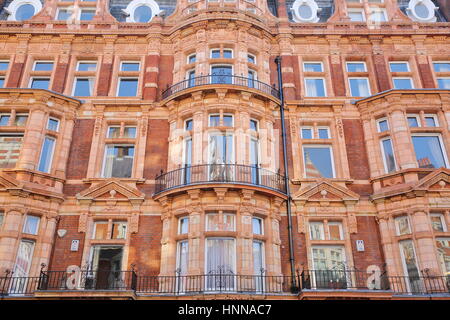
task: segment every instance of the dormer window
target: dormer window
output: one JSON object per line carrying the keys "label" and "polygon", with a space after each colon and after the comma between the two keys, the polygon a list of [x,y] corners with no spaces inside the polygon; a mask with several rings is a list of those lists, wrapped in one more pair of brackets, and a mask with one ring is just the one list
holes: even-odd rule
{"label": "dormer window", "polygon": [[408,5],[406,10],[407,14],[412,20],[420,22],[436,22],[437,20],[435,12],[438,8],[431,0],[411,0]]}
{"label": "dormer window", "polygon": [[38,0],[15,0],[11,2],[6,10],[9,14],[8,21],[22,21],[31,19],[32,17],[42,9],[42,3]]}
{"label": "dormer window", "polygon": [[124,10],[122,11],[127,15],[126,22],[145,23],[149,22],[157,15],[161,12],[157,3],[153,0],[132,0]]}
{"label": "dormer window", "polygon": [[291,9],[293,12],[293,21],[301,23],[315,23],[319,21],[318,12],[322,11],[318,6],[315,0],[296,0],[293,5]]}

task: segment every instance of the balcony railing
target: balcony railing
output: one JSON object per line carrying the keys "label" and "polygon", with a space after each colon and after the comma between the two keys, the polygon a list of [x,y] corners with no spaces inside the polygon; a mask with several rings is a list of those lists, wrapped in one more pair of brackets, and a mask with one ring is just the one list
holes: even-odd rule
{"label": "balcony railing", "polygon": [[199,86],[219,84],[227,84],[245,87],[258,90],[268,95],[270,95],[276,98],[279,98],[279,93],[278,89],[274,87],[262,82],[255,79],[232,75],[221,74],[219,75],[208,75],[195,77],[188,79],[184,80],[173,85],[166,89],[162,94],[162,98],[165,99],[172,95],[184,90],[195,87]]}
{"label": "balcony railing", "polygon": [[286,194],[284,176],[262,168],[255,166],[232,164],[206,164],[204,165],[186,166],[166,173],[162,173],[156,177],[155,194],[172,189],[190,185],[210,183],[231,183],[251,185],[262,187],[280,192]]}
{"label": "balcony railing", "polygon": [[[117,291],[131,291],[137,294],[150,295],[190,295],[210,293],[258,294],[262,295],[273,294],[294,294],[316,291],[360,291],[362,295],[372,292],[386,292],[395,295],[409,295],[414,296],[429,295],[450,297],[450,276],[421,276],[413,278],[404,276],[389,276],[385,273],[370,273],[354,270],[305,270],[296,275],[295,279],[290,276],[244,275],[225,273],[213,273],[198,275],[183,275],[177,274],[173,276],[140,275],[133,271],[101,271],[79,270],[74,272],[60,271],[42,271],[39,277],[0,277],[0,297],[9,296],[32,296],[37,291],[79,291],[81,296],[82,292]],[[292,285],[293,279],[297,284],[294,288]]]}

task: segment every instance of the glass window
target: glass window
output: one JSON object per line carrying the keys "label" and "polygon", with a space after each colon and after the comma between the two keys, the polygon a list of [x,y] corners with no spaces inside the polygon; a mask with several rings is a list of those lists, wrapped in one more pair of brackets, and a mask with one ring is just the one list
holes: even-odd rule
{"label": "glass window", "polygon": [[120,136],[120,127],[118,126],[112,126],[108,128],[108,132],[107,137],[110,138],[119,138]]}
{"label": "glass window", "polygon": [[441,214],[431,214],[430,217],[433,230],[438,232],[442,232],[446,231],[444,220],[444,216]]}
{"label": "glass window", "polygon": [[311,222],[309,223],[310,229],[310,234],[311,240],[323,240],[325,239],[324,234],[324,227],[323,222]]}
{"label": "glass window", "polygon": [[10,115],[1,115],[0,118],[0,126],[8,126],[9,121],[10,119]]}
{"label": "glass window", "polygon": [[235,231],[235,214],[226,213],[222,214],[214,213],[210,213],[206,214],[206,231]]}
{"label": "glass window", "polygon": [[419,168],[435,168],[446,167],[446,164],[444,156],[443,147],[440,140],[440,136],[434,136],[416,135],[412,136],[412,140]]}
{"label": "glass window", "polygon": [[0,168],[14,168],[18,160],[21,149],[23,138],[23,134],[18,134],[12,135],[10,134],[0,135],[0,149],[2,153],[2,157],[0,159]]}
{"label": "glass window", "polygon": [[301,132],[302,139],[312,139],[313,137],[313,129],[311,128],[303,128],[302,127]]}
{"label": "glass window", "polygon": [[306,94],[307,97],[325,97],[326,95],[325,83],[324,79],[320,78],[306,78],[305,80]]}
{"label": "glass window", "polygon": [[9,65],[9,61],[0,61],[0,71],[6,71],[8,69]]}
{"label": "glass window", "polygon": [[4,218],[4,212],[1,212],[0,210],[0,231],[3,224]]}
{"label": "glass window", "polygon": [[388,173],[396,171],[396,166],[391,139],[389,138],[390,139],[385,139],[381,141],[385,168],[386,172]]}
{"label": "glass window", "polygon": [[48,78],[32,78],[30,88],[37,89],[48,89],[49,87],[50,79]]}
{"label": "glass window", "polygon": [[188,217],[184,217],[179,219],[179,234],[186,234],[188,233],[189,225],[189,219]]}
{"label": "glass window", "polygon": [[223,50],[223,54],[224,58],[228,58],[229,59],[233,58],[233,51],[231,50]]}
{"label": "glass window", "polygon": [[396,217],[395,219],[397,231],[397,235],[399,235],[410,234],[411,232],[409,222],[409,220],[407,216]]}
{"label": "glass window", "polygon": [[432,115],[425,115],[425,123],[426,127],[437,127],[438,125],[438,124],[436,116]]}
{"label": "glass window", "polygon": [[253,234],[263,235],[263,221],[261,218],[253,217],[252,220],[252,224]]}
{"label": "glass window", "polygon": [[[254,239],[253,244],[253,269],[254,275],[263,275],[264,269],[264,265],[263,242],[261,241],[255,241]],[[260,278],[256,281],[254,289],[255,288],[257,292],[260,292],[263,288],[263,279]]]}
{"label": "glass window", "polygon": [[346,64],[347,68],[347,72],[365,72],[367,71],[365,62],[347,62]]}
{"label": "glass window", "polygon": [[95,62],[78,62],[77,69],[77,71],[96,71],[97,67],[97,63]]}
{"label": "glass window", "polygon": [[335,284],[340,282],[345,281],[345,274],[342,280],[342,272],[338,272],[332,273],[329,272],[325,273],[318,273],[317,270],[342,270],[345,266],[345,261],[344,246],[312,246],[313,258],[313,269],[316,270],[315,285],[319,288],[329,288]]}
{"label": "glass window", "polygon": [[113,222],[112,227],[112,233],[111,238],[114,239],[126,239],[127,229],[127,223],[125,222],[116,221],[118,222]]}
{"label": "glass window", "polygon": [[25,219],[25,223],[23,229],[23,233],[31,234],[33,235],[37,235],[39,226],[40,218],[36,216],[28,215],[27,215]]}
{"label": "glass window", "polygon": [[369,82],[367,78],[350,78],[349,81],[351,96],[356,97],[365,97],[370,96],[370,91]]}
{"label": "glass window", "polygon": [[307,146],[303,147],[304,151],[304,162],[306,174],[307,178],[334,178],[334,171],[333,164],[331,146]]}
{"label": "glass window", "polygon": [[80,20],[83,21],[91,21],[95,15],[95,10],[82,9],[80,13]]}
{"label": "glass window", "polygon": [[54,148],[55,144],[55,139],[50,137],[45,137],[41,153],[38,169],[40,171],[48,173],[50,172],[53,155]]}
{"label": "glass window", "polygon": [[450,89],[450,78],[439,78],[437,79],[438,83],[438,88],[441,89]]}
{"label": "glass window", "polygon": [[134,11],[133,18],[134,22],[141,23],[145,23],[150,21],[153,15],[152,16],[152,11],[150,7],[146,5],[139,5]]}
{"label": "glass window", "polygon": [[415,115],[409,115],[408,117],[407,115],[408,126],[411,127],[419,127],[420,125],[419,117]]}
{"label": "glass window", "polygon": [[188,56],[188,64],[195,63],[196,61],[196,54],[192,54]]}
{"label": "glass window", "polygon": [[34,65],[34,71],[52,71],[53,69],[53,62],[36,61]]}
{"label": "glass window", "polygon": [[258,131],[258,121],[256,120],[251,119],[250,122],[250,129],[254,131]]}
{"label": "glass window", "polygon": [[342,224],[339,222],[330,222],[328,223],[329,235],[330,239],[328,240],[343,240]]}
{"label": "glass window", "polygon": [[401,251],[402,261],[403,259],[404,271],[408,277],[410,288],[410,290],[414,292],[414,291],[419,290],[422,285],[422,281],[420,277],[419,268],[418,270],[416,259],[414,247],[412,240],[406,240],[399,243]]}
{"label": "glass window", "polygon": [[15,20],[17,21],[21,21],[30,19],[35,13],[35,7],[31,4],[25,3],[27,4],[20,5],[16,11],[15,16]]}
{"label": "glass window", "polygon": [[209,126],[211,127],[215,127],[220,125],[220,115],[210,115],[209,118]]}
{"label": "glass window", "polygon": [[[13,272],[14,277],[24,277],[28,276],[29,271],[33,257],[34,245],[35,245],[34,241],[26,240],[21,240],[18,250],[17,255],[16,261]],[[22,290],[26,282],[19,281],[15,281],[11,284],[10,289],[12,292]]]}
{"label": "glass window", "polygon": [[223,118],[223,125],[227,127],[233,127],[233,116],[231,115],[224,115]]}
{"label": "glass window", "polygon": [[120,78],[119,81],[118,97],[131,97],[136,96],[138,87],[138,79],[136,78]]}
{"label": "glass window", "polygon": [[450,72],[450,62],[435,62],[433,63],[434,71],[437,72]]}
{"label": "glass window", "polygon": [[387,20],[386,16],[386,12],[383,10],[375,10],[377,11],[372,11],[370,15],[370,20],[377,22],[386,22]]}
{"label": "glass window", "polygon": [[256,57],[254,55],[250,54],[248,54],[247,57],[247,61],[250,63],[256,64]]}
{"label": "glass window", "polygon": [[351,21],[356,22],[361,22],[365,21],[364,13],[363,10],[355,11],[357,10],[353,10],[348,12],[348,15]]}
{"label": "glass window", "polygon": [[382,119],[377,122],[378,124],[378,132],[384,132],[389,130],[389,127],[387,119]]}
{"label": "glass window", "polygon": [[138,62],[122,62],[121,65],[121,71],[140,71],[140,63]]}
{"label": "glass window", "polygon": [[129,138],[133,139],[136,138],[136,127],[135,127],[128,126],[124,128],[124,138]]}
{"label": "glass window", "polygon": [[94,83],[94,79],[92,78],[76,78],[75,81],[74,93],[72,94],[75,96],[84,96],[89,97],[87,96],[92,96],[93,92]]}
{"label": "glass window", "polygon": [[4,83],[5,79],[4,78],[0,78],[0,88],[4,88]]}
{"label": "glass window", "polygon": [[311,19],[312,15],[313,15],[313,11],[310,5],[306,3],[302,4],[298,7],[298,13],[301,18],[305,20]]}
{"label": "glass window", "polygon": [[47,129],[53,131],[58,131],[59,127],[59,120],[53,118],[49,118],[48,121],[47,125]]}
{"label": "glass window", "polygon": [[114,177],[121,178],[131,178],[134,156],[134,146],[111,145],[107,145],[104,166],[104,170],[103,177],[106,178]]}
{"label": "glass window", "polygon": [[329,129],[327,128],[318,128],[319,139],[329,139],[330,137],[329,133]]}
{"label": "glass window", "polygon": [[323,66],[321,62],[305,62],[303,65],[305,73],[306,72],[323,72]]}
{"label": "glass window", "polygon": [[211,50],[211,58],[215,59],[216,58],[220,58],[220,50],[218,49],[214,49],[216,50]]}
{"label": "glass window", "polygon": [[[188,245],[188,241],[180,241],[179,243],[178,241],[177,260],[176,264],[177,266],[177,274],[182,275],[186,275],[187,273],[189,260],[188,256],[189,254]],[[182,281],[184,282],[177,282],[182,286],[180,289],[184,289],[184,283],[186,282]],[[182,291],[184,290],[179,290]]]}
{"label": "glass window", "polygon": [[441,265],[442,273],[448,277],[450,274],[450,238],[440,238],[436,239],[436,245],[438,253],[439,262]]}
{"label": "glass window", "polygon": [[390,62],[389,64],[391,73],[392,72],[409,72],[409,66],[408,62]]}
{"label": "glass window", "polygon": [[414,88],[413,83],[411,78],[393,78],[393,81],[394,89],[412,89]]}
{"label": "glass window", "polygon": [[187,120],[185,122],[185,129],[186,131],[190,131],[193,130],[193,120],[191,119]]}
{"label": "glass window", "polygon": [[59,9],[58,12],[56,20],[63,21],[67,20],[71,17],[72,13],[72,12],[67,9]]}
{"label": "glass window", "polygon": [[108,227],[108,221],[97,221],[99,222],[95,222],[94,234],[93,239],[99,240],[103,240],[107,239]]}
{"label": "glass window", "polygon": [[28,118],[28,115],[16,114],[14,121],[14,125],[17,126],[25,126]]}

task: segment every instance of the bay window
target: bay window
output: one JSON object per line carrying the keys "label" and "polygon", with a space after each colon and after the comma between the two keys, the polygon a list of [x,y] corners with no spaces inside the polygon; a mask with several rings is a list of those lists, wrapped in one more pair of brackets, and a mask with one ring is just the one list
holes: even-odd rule
{"label": "bay window", "polygon": [[210,213],[206,214],[206,231],[235,231],[235,214],[231,213],[223,213],[219,212],[221,213]]}
{"label": "bay window", "polygon": [[178,234],[187,234],[189,231],[189,217],[180,217],[178,221]]}
{"label": "bay window", "polygon": [[227,238],[206,238],[206,248],[205,252],[206,256],[206,272],[207,276],[206,283],[207,290],[213,291],[222,289],[223,290],[233,290],[235,287],[235,277],[232,276],[236,274],[236,248],[235,239]]}

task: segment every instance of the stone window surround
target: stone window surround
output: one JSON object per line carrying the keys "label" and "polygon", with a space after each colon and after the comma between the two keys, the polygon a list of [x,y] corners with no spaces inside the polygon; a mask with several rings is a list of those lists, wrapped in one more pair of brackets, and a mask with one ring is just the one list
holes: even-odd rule
{"label": "stone window surround", "polygon": [[[49,85],[48,89],[51,90],[54,81],[54,77],[56,70],[56,62],[54,57],[49,56],[33,55],[29,55],[25,64],[24,69],[25,70],[23,78],[21,82],[21,88],[29,88],[31,84],[31,78],[49,78]],[[36,62],[41,62],[39,61],[53,62],[53,66],[52,71],[33,71]]]}
{"label": "stone window surround", "polygon": [[386,3],[386,2],[390,2],[390,0],[383,0],[379,2],[381,3],[374,3],[370,2],[367,0],[360,0],[360,2],[354,2],[342,1],[345,3],[346,11],[348,12],[349,10],[356,9],[363,9],[364,21],[359,23],[365,23],[370,20],[370,18],[371,14],[374,9],[380,9],[384,10],[386,19],[386,21],[389,21],[390,15],[387,9],[387,8],[390,3]]}
{"label": "stone window surround", "polygon": [[443,62],[447,62],[450,63],[450,56],[442,57],[443,56],[432,57],[434,56],[429,56],[428,59],[428,61],[431,67],[432,71],[431,73],[435,84],[436,89],[438,86],[438,78],[446,78],[450,79],[450,72],[436,72],[434,69],[433,63]]}
{"label": "stone window surround", "polygon": [[[80,21],[80,15],[82,9],[95,9],[96,11],[94,18],[97,13],[97,7],[100,1],[93,1],[73,0],[68,1],[56,1],[52,6],[54,6],[54,10],[53,19],[61,23],[65,23],[65,21],[57,20],[58,13],[60,9],[73,9],[70,21],[73,20],[83,23],[88,23],[91,21]],[[49,6],[46,3],[45,6]]]}
{"label": "stone window surround", "polygon": [[3,62],[8,62],[8,68],[5,70],[0,70],[0,77],[4,79],[4,86],[6,86],[10,73],[11,69],[11,65],[12,61],[11,57],[2,55],[1,57],[0,55],[0,61]]}
{"label": "stone window surround", "polygon": [[[410,78],[413,86],[413,88],[422,88],[418,71],[416,61],[410,57],[400,57],[392,56],[387,58],[387,71],[391,76],[390,83],[391,81],[391,88],[394,88],[393,78]],[[394,63],[397,62],[403,62],[407,63],[409,71],[405,72],[391,72],[390,67],[390,63]]]}
{"label": "stone window surround", "polygon": [[[116,55],[114,60],[115,60],[113,67],[111,79],[110,87],[108,95],[116,98],[118,92],[119,80],[121,78],[137,78],[138,80],[137,92],[135,97],[122,97],[132,99],[141,98],[143,93],[143,88],[142,84],[144,80],[145,56],[125,55]],[[140,66],[139,71],[120,71],[122,62],[139,62]]]}
{"label": "stone window surround", "polygon": [[[322,78],[324,83],[325,93],[325,97],[328,98],[334,97],[334,89],[331,77],[330,76],[331,73],[327,56],[318,58],[317,56],[298,56],[299,65],[300,67],[300,81],[302,88],[302,96],[306,99],[319,99],[322,97],[306,97],[306,91],[305,78]],[[318,72],[306,71],[304,69],[304,63],[322,63],[322,72]]]}
{"label": "stone window surround", "polygon": [[[74,56],[66,78],[67,80],[65,87],[64,94],[67,95],[72,96],[75,89],[75,80],[77,77],[90,78],[94,78],[94,86],[92,92],[92,96],[97,96],[98,79],[100,72],[101,61],[100,57],[96,57],[94,56],[90,57],[82,56]],[[93,62],[97,63],[95,71],[77,71],[79,62]],[[82,97],[85,99],[89,99],[91,97]]]}
{"label": "stone window surround", "polygon": [[[368,80],[369,88],[369,93],[373,95],[374,93],[379,92],[378,86],[375,77],[372,75],[376,74],[374,67],[373,60],[369,57],[357,57],[347,56],[342,58],[343,72],[347,97],[352,97],[350,85],[349,80],[351,78],[365,78]],[[351,63],[354,62],[361,62],[365,63],[366,71],[364,72],[351,72],[347,71],[347,63]]]}

